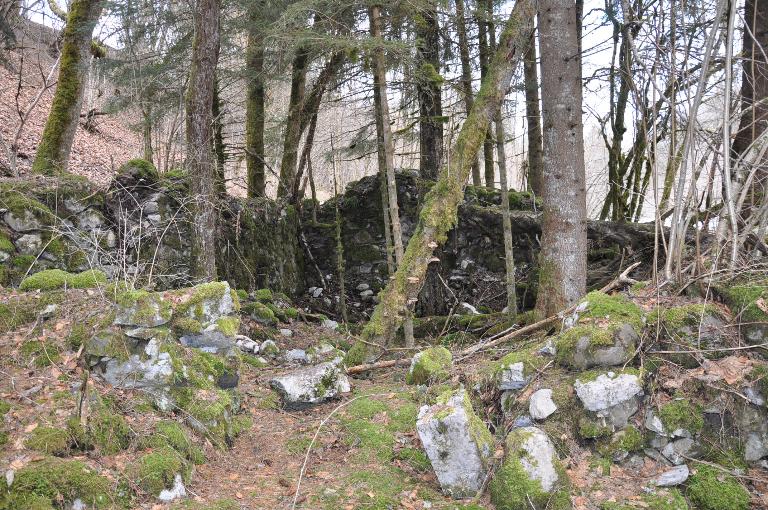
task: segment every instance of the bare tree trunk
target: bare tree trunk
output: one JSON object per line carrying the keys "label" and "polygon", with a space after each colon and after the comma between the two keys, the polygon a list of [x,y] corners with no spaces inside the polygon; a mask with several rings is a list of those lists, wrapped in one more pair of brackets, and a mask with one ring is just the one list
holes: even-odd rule
{"label": "bare tree trunk", "polygon": [[264,59],[264,46],[259,30],[256,26],[255,16],[252,16],[248,39],[246,54],[247,79],[246,86],[246,116],[245,155],[247,170],[247,192],[249,197],[265,196],[265,153],[264,144],[265,110]]}
{"label": "bare tree trunk", "polygon": [[215,72],[218,60],[220,35],[220,7],[219,0],[198,0],[194,13],[194,37],[189,81],[186,99],[186,163],[190,177],[190,190],[194,199],[193,206],[192,252],[191,273],[194,278],[206,281],[215,280],[217,276],[215,259],[216,241],[216,180],[216,164],[212,148],[214,134],[212,112],[215,87]]}
{"label": "bare tree trunk", "polygon": [[439,73],[440,66],[439,43],[439,30],[437,4],[435,0],[431,0],[423,11],[419,11],[420,19],[416,21],[417,55],[419,66],[416,81],[420,112],[419,126],[420,142],[420,173],[421,177],[434,180],[438,176],[443,153],[443,128],[441,90],[442,78]]}
{"label": "bare tree trunk", "polygon": [[[379,296],[380,300],[362,334],[363,340],[373,343],[386,342],[392,338],[407,314],[408,306],[417,299],[435,248],[446,240],[447,232],[455,225],[458,206],[463,198],[463,190],[475,159],[494,114],[508,90],[516,67],[520,62],[523,52],[531,33],[535,7],[534,0],[517,0],[502,35],[502,41],[479,91],[469,116],[462,127],[447,163],[442,169],[437,182],[426,195],[419,218],[408,244],[402,263]],[[347,356],[347,364],[353,364],[367,358],[367,344],[359,341]]]}
{"label": "bare tree trunk", "polygon": [[[488,44],[488,34],[489,28],[487,4],[487,0],[477,0],[476,12],[476,19],[478,24],[479,52],[479,58],[481,74],[481,81],[485,81],[488,70],[489,51]],[[485,186],[493,189],[495,180],[494,169],[494,159],[493,154],[494,150],[490,124],[486,131],[483,145]]]}
{"label": "bare tree trunk", "polygon": [[[472,76],[466,27],[465,7],[464,0],[455,0],[457,32],[459,45],[461,66],[461,80],[465,106],[468,115],[472,108],[474,95],[472,87]],[[482,178],[479,163],[476,156],[471,169],[472,181],[473,186],[482,186]]]}
{"label": "bare tree trunk", "polygon": [[[509,202],[505,147],[505,131],[503,121],[501,102],[495,113],[495,133],[500,186],[501,190],[502,225],[504,242],[505,260],[505,277],[507,296],[507,313],[512,319],[517,313],[517,304],[514,257]],[[489,35],[489,46],[492,51],[496,52],[495,30],[490,30]]]}
{"label": "bare tree trunk", "polygon": [[301,139],[301,119],[303,111],[306,85],[306,77],[309,64],[309,48],[302,46],[296,50],[292,67],[291,94],[290,92],[289,109],[286,124],[278,188],[278,197],[287,197],[293,189],[293,183],[295,178],[298,155],[298,149]]}
{"label": "bare tree trunk", "polygon": [[[744,30],[742,56],[743,60],[741,97],[742,109],[740,124],[731,149],[731,157],[735,160],[745,155],[753,145],[768,128],[768,60],[765,56],[768,52],[768,4],[760,0],[746,0],[744,13],[747,26]],[[764,197],[768,194],[768,156],[764,156],[762,160],[757,162],[758,168],[750,189],[750,199],[745,202],[743,215],[748,217],[750,208],[759,206]],[[740,172],[743,179],[745,172]]]}
{"label": "bare tree trunk", "polygon": [[543,161],[542,148],[542,140],[538,70],[536,44],[533,34],[526,49],[524,64],[524,84],[526,104],[527,135],[528,145],[528,186],[535,195],[540,196],[542,188]]}
{"label": "bare tree trunk", "polygon": [[346,302],[345,275],[344,248],[342,238],[342,217],[340,211],[339,201],[337,168],[335,147],[332,133],[331,136],[331,151],[333,176],[334,198],[335,224],[336,257],[337,261],[337,276],[339,283],[339,308],[343,322],[348,322],[348,318]]}
{"label": "bare tree trunk", "polygon": [[142,121],[143,155],[143,159],[151,163],[153,162],[154,154],[152,142],[152,124],[151,105],[149,105],[142,109],[143,118]]}
{"label": "bare tree trunk", "polygon": [[542,182],[543,216],[538,295],[536,309],[542,316],[550,316],[575,302],[586,293],[587,223],[582,113],[582,98],[580,60],[576,9],[573,0],[539,0],[538,27],[541,52],[544,174]]}
{"label": "bare tree trunk", "polygon": [[104,4],[103,0],[75,0],[71,3],[63,35],[62,52],[57,86],[44,130],[40,141],[32,168],[34,172],[50,175],[67,171],[71,149],[79,121],[88,70],[91,59],[91,46],[93,30],[100,16]]}
{"label": "bare tree trunk", "polygon": [[[379,43],[374,50],[373,56],[374,64],[374,99],[376,107],[376,118],[379,161],[379,165],[384,165],[386,175],[388,198],[388,218],[385,210],[385,220],[390,222],[396,262],[398,268],[404,264],[404,252],[397,194],[397,187],[394,166],[394,149],[390,125],[386,78],[386,66],[383,46]],[[371,36],[378,42],[383,42],[381,12],[381,7],[374,5],[369,10],[369,16],[371,27]],[[404,333],[407,348],[414,346],[412,315],[406,306],[405,310]]]}
{"label": "bare tree trunk", "polygon": [[216,187],[217,193],[221,196],[226,196],[226,178],[225,174],[226,154],[226,149],[223,136],[223,124],[222,120],[223,112],[222,108],[223,102],[220,96],[220,90],[218,78],[215,78],[214,91],[214,95],[212,103],[212,111],[214,131],[213,148],[215,157],[216,169]]}

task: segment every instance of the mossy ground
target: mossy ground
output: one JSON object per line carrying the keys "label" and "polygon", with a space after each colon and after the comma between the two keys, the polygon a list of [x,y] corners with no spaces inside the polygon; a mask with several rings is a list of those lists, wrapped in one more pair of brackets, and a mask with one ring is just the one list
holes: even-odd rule
{"label": "mossy ground", "polygon": [[88,270],[81,273],[71,273],[58,269],[50,269],[35,273],[23,279],[19,286],[20,290],[52,290],[64,288],[79,289],[86,289],[106,284],[106,277],[104,273],[98,270]]}
{"label": "mossy ground", "polygon": [[687,486],[687,494],[693,504],[700,510],[719,510],[723,509],[736,510],[746,510],[750,508],[750,495],[737,479],[724,470],[708,465],[696,465],[696,472],[689,478]]}

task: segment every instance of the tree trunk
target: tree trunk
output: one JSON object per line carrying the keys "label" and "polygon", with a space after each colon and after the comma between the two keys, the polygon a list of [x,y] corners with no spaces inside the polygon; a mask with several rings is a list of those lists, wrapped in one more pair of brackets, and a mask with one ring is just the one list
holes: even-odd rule
{"label": "tree trunk", "polygon": [[153,162],[154,156],[154,152],[152,144],[152,124],[151,105],[148,105],[146,108],[142,108],[142,127],[143,149],[143,159],[151,163]]}
{"label": "tree trunk", "polygon": [[524,82],[526,109],[528,152],[528,186],[536,196],[541,196],[542,185],[541,185],[543,170],[542,139],[538,73],[537,54],[535,38],[533,34],[526,49],[524,61]]}
{"label": "tree trunk", "polygon": [[416,22],[417,54],[417,59],[419,66],[416,83],[420,112],[419,124],[420,142],[420,173],[421,177],[434,180],[438,176],[443,153],[443,133],[441,87],[443,79],[439,73],[440,66],[439,43],[439,31],[437,5],[436,1],[431,1],[421,13],[421,19]]}
{"label": "tree trunk", "polygon": [[50,175],[67,171],[71,148],[79,122],[84,92],[91,56],[90,50],[93,31],[101,13],[104,4],[103,0],[75,0],[71,3],[64,31],[57,87],[32,168],[34,172]]}
{"label": "tree trunk", "polygon": [[[390,125],[386,80],[386,68],[382,31],[381,7],[374,5],[369,9],[370,29],[372,38],[378,43],[373,52],[374,68],[374,99],[376,111],[376,118],[378,149],[378,161],[381,169],[383,164],[386,175],[388,198],[388,220],[386,210],[384,216],[386,221],[390,221],[392,238],[394,246],[395,261],[398,268],[404,264],[404,252],[398,203],[396,179],[394,167],[394,149]],[[406,307],[404,311],[405,316],[404,331],[406,346],[411,348],[414,344],[413,331],[413,324],[411,315]]]}
{"label": "tree trunk", "polygon": [[[502,41],[479,91],[469,116],[462,126],[447,165],[443,166],[437,182],[426,195],[419,218],[409,242],[402,263],[379,296],[380,300],[362,334],[363,340],[379,343],[391,340],[405,317],[409,304],[416,300],[422,285],[435,248],[446,240],[447,234],[456,222],[458,205],[463,198],[463,188],[468,179],[472,164],[483,141],[491,120],[506,93],[531,33],[535,7],[533,0],[519,0],[515,4],[503,34]],[[367,358],[367,343],[358,342],[348,356],[348,364]]]}
{"label": "tree trunk", "polygon": [[305,96],[306,76],[309,64],[309,50],[305,45],[296,50],[292,66],[292,76],[288,115],[287,115],[278,189],[278,198],[287,197],[293,189],[293,184],[296,174],[298,154],[298,149],[301,139],[301,121]]}
{"label": "tree trunk", "polygon": [[214,131],[213,150],[214,150],[216,166],[216,185],[217,193],[221,196],[226,196],[226,178],[225,174],[226,154],[226,149],[223,136],[223,120],[222,122],[223,111],[222,107],[223,101],[220,96],[219,80],[215,77],[214,91],[214,95],[212,103],[212,111]]}
{"label": "tree trunk", "polygon": [[542,183],[543,215],[538,294],[536,310],[544,316],[549,316],[572,304],[583,296],[586,290],[587,225],[582,110],[582,98],[580,62],[576,8],[573,0],[539,0],[538,27],[541,52],[544,173]]}
{"label": "tree trunk", "polygon": [[186,163],[190,179],[190,191],[193,198],[193,224],[191,244],[191,273],[194,278],[204,281],[215,280],[217,276],[215,259],[216,241],[216,172],[216,163],[212,148],[214,134],[212,113],[215,88],[215,72],[218,60],[220,35],[220,7],[219,0],[198,0],[194,13],[194,36],[189,81],[186,99]]}
{"label": "tree trunk", "polygon": [[[476,8],[476,19],[478,24],[479,52],[479,59],[481,75],[481,81],[485,81],[488,71],[489,50],[488,45],[488,29],[489,31],[488,13],[486,0],[477,0],[478,4]],[[489,124],[486,131],[483,145],[485,186],[493,189],[495,180],[494,171],[493,142]]]}
{"label": "tree trunk", "polygon": [[265,151],[264,144],[265,110],[264,59],[264,50],[263,41],[254,19],[252,19],[248,38],[246,54],[247,77],[246,88],[246,116],[245,155],[247,170],[247,193],[249,197],[259,197],[265,195]]}
{"label": "tree trunk", "polygon": [[[742,56],[743,60],[741,99],[742,109],[740,124],[731,149],[731,157],[735,160],[745,155],[753,144],[768,128],[768,61],[765,56],[768,51],[768,4],[760,0],[745,0],[745,19],[748,26],[744,33]],[[755,164],[759,165],[752,184],[749,198],[744,205],[743,215],[748,216],[751,208],[760,204],[766,193],[768,186],[768,155]],[[741,171],[742,180],[747,172]]]}
{"label": "tree trunk", "polygon": [[[507,313],[512,319],[517,313],[517,304],[515,274],[514,256],[509,203],[505,147],[505,133],[501,103],[495,113],[495,133],[501,195],[502,223],[505,257],[505,277],[507,296]],[[492,51],[496,51],[495,30],[489,30],[489,46]]]}
{"label": "tree trunk", "polygon": [[[459,45],[461,66],[461,81],[464,100],[467,116],[472,108],[474,95],[472,85],[472,76],[466,27],[465,9],[464,0],[455,0],[457,32]],[[471,168],[472,182],[473,186],[482,186],[482,180],[479,163],[476,156]]]}

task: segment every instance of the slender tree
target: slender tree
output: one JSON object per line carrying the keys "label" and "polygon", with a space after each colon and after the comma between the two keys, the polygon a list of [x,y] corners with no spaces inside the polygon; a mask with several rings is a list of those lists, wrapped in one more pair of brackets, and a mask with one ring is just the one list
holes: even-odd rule
{"label": "slender tree", "polygon": [[[372,38],[378,43],[373,51],[374,71],[374,97],[376,112],[377,140],[378,144],[378,162],[380,167],[386,175],[388,211],[384,211],[385,222],[390,222],[393,242],[396,266],[401,266],[404,261],[404,252],[397,194],[397,187],[394,166],[394,147],[391,133],[386,80],[386,65],[383,45],[381,7],[377,5],[372,5],[369,10],[370,30]],[[411,348],[414,344],[413,327],[413,322],[407,306],[403,311],[405,316],[404,331],[406,346]]]}
{"label": "slender tree", "polygon": [[71,148],[79,122],[83,98],[91,56],[92,34],[103,8],[104,0],[74,0],[70,5],[64,30],[57,87],[32,168],[36,172],[50,175],[67,171]]}
{"label": "slender tree", "polygon": [[[472,109],[474,92],[472,86],[472,75],[466,25],[466,21],[464,0],[455,0],[457,33],[459,47],[461,68],[461,82],[464,102],[467,116]],[[482,178],[479,163],[476,156],[471,169],[472,181],[473,186],[482,186]]]}
{"label": "slender tree", "polygon": [[301,120],[306,88],[306,78],[310,60],[309,56],[310,52],[308,46],[302,45],[297,49],[293,60],[289,109],[286,123],[282,157],[280,169],[280,179],[278,185],[278,197],[287,197],[293,188],[293,183],[295,179],[299,145],[301,138]]}
{"label": "slender tree", "polygon": [[439,74],[440,62],[439,29],[437,4],[436,0],[430,0],[424,9],[418,13],[416,24],[416,40],[417,60],[419,67],[416,81],[420,112],[419,123],[420,155],[420,174],[423,178],[436,179],[440,168],[443,150],[443,129],[441,87],[444,78]]}
{"label": "slender tree", "polygon": [[520,63],[524,49],[532,30],[532,21],[535,15],[535,2],[531,0],[518,0],[515,4],[506,25],[499,48],[494,57],[476,98],[468,119],[463,124],[446,164],[442,168],[438,180],[425,197],[418,221],[409,242],[401,264],[379,296],[380,300],[362,334],[362,342],[358,342],[348,355],[347,362],[353,365],[368,358],[368,345],[373,342],[381,343],[391,339],[403,320],[408,306],[417,299],[435,248],[446,240],[448,232],[456,222],[458,206],[463,197],[463,190],[486,132],[501,101],[508,91],[516,66]]}
{"label": "slender tree", "polygon": [[[480,67],[481,80],[485,81],[488,70],[489,53],[488,43],[489,21],[489,16],[492,15],[492,8],[488,10],[489,0],[478,0],[475,12],[478,26],[479,59]],[[491,126],[489,125],[483,144],[484,176],[486,186],[492,188],[495,182],[494,167],[494,156],[493,158],[494,146],[491,131]]]}
{"label": "slender tree", "polygon": [[216,213],[217,177],[216,162],[212,148],[214,133],[213,117],[212,113],[215,90],[215,73],[218,60],[220,40],[220,7],[219,0],[197,0],[194,16],[194,37],[192,51],[192,57],[186,101],[186,163],[190,179],[190,192],[195,199],[193,207],[192,252],[191,273],[194,278],[205,281],[215,280],[217,276],[215,255],[216,245]]}
{"label": "slender tree", "polygon": [[524,61],[524,86],[525,94],[528,150],[527,159],[528,176],[527,180],[529,188],[537,196],[541,194],[541,182],[543,171],[542,140],[539,88],[537,54],[535,36],[533,34],[526,49]]}
{"label": "slender tree", "polygon": [[586,283],[587,232],[586,195],[582,115],[582,92],[576,7],[573,0],[539,0],[538,27],[541,52],[543,139],[544,170],[542,184],[543,214],[538,293],[536,311],[545,316],[550,316],[578,300],[585,294]]}

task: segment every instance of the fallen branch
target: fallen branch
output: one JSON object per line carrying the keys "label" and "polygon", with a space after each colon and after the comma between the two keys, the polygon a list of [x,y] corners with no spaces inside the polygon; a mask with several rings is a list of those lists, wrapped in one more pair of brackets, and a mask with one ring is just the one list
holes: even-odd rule
{"label": "fallen branch", "polygon": [[[493,336],[490,341],[478,343],[465,349],[458,354],[456,361],[461,361],[483,350],[538,331],[555,324],[568,314],[574,311],[578,304],[576,303],[555,315],[546,318],[535,323],[507,333]],[[410,359],[397,359],[358,365],[347,368],[346,373],[351,375],[377,369],[408,365],[412,363]],[[607,292],[623,285],[637,282],[628,276],[633,270],[639,266],[641,262],[636,262],[629,266],[615,279],[600,289],[600,292]]]}

